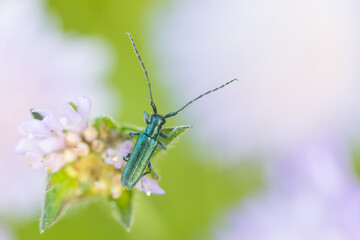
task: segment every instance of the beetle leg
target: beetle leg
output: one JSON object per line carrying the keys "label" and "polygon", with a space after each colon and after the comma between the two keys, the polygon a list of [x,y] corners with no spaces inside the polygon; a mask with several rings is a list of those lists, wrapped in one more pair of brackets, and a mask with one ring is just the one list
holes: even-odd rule
{"label": "beetle leg", "polygon": [[191,128],[191,126],[180,126],[176,127],[171,131],[169,135],[166,136],[162,131],[160,134],[161,137],[166,139],[167,138],[168,138],[172,135],[177,131],[181,129],[184,129]]}
{"label": "beetle leg", "polygon": [[149,167],[149,171],[144,173],[143,176],[144,176],[152,172],[152,167],[151,162],[149,162],[148,167]]}
{"label": "beetle leg", "polygon": [[167,149],[165,145],[160,141],[158,140],[159,145],[158,145],[161,149],[166,150]]}
{"label": "beetle leg", "polygon": [[129,136],[133,137],[131,136],[137,136],[141,134],[140,132],[129,132]]}
{"label": "beetle leg", "polygon": [[131,153],[129,153],[123,156],[123,160],[127,162],[129,158]]}

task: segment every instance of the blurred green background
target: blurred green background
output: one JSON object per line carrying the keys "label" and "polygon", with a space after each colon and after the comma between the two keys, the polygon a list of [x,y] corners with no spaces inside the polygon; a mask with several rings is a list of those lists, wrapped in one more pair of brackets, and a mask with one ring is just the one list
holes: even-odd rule
{"label": "blurred green background", "polygon": [[[215,161],[214,156],[198,148],[190,129],[183,138],[157,162],[153,164],[155,169],[159,172],[162,178],[159,184],[166,192],[164,196],[154,195],[147,197],[144,193],[137,194],[134,221],[131,231],[127,232],[123,227],[112,218],[109,207],[106,202],[100,199],[79,207],[74,207],[56,224],[43,234],[39,236],[38,217],[27,221],[19,222],[14,220],[13,229],[18,239],[122,239],[209,239],[214,234],[217,224],[221,224],[221,220],[230,208],[238,204],[244,196],[251,194],[262,186],[261,173],[260,167],[248,161],[243,161],[234,166],[228,167],[221,166],[221,159]],[[65,34],[97,37],[108,43],[113,51],[114,65],[112,70],[104,82],[109,88],[116,90],[118,99],[121,103],[121,108],[114,117],[119,122],[126,122],[144,126],[142,114],[144,110],[151,112],[147,87],[143,73],[127,36],[126,32],[132,33],[150,75],[154,98],[160,110],[166,111],[178,107],[171,98],[171,94],[159,83],[157,73],[162,66],[158,65],[148,40],[151,35],[148,21],[155,13],[156,8],[164,4],[169,4],[169,1],[130,1],[108,0],[99,1],[93,0],[49,0],[47,4],[48,13],[57,17]],[[192,123],[183,122],[180,116],[170,121],[167,126],[173,126]]]}

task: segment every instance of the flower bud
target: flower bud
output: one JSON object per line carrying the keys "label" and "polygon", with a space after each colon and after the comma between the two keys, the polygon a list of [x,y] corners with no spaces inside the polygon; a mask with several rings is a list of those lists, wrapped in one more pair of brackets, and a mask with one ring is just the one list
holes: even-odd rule
{"label": "flower bud", "polygon": [[77,150],[76,148],[78,156],[86,156],[88,155],[90,151],[90,147],[88,146],[89,145],[83,142],[80,142],[77,146]]}
{"label": "flower bud", "polygon": [[92,127],[87,127],[89,128],[84,129],[83,134],[84,137],[87,142],[91,142],[95,140],[98,136],[98,133],[96,129]]}
{"label": "flower bud", "polygon": [[66,144],[71,147],[75,147],[76,146],[81,142],[81,138],[78,134],[74,132],[68,131],[65,136]]}
{"label": "flower bud", "polygon": [[95,181],[94,184],[94,190],[97,191],[101,191],[103,192],[109,189],[107,188],[109,187],[107,183],[103,181]]}
{"label": "flower bud", "polygon": [[92,143],[92,147],[93,151],[97,152],[101,152],[102,151],[104,147],[104,143],[100,140],[96,140]]}
{"label": "flower bud", "polygon": [[77,158],[78,157],[76,152],[72,149],[65,149],[64,152],[64,158],[65,162],[69,163],[75,161]]}

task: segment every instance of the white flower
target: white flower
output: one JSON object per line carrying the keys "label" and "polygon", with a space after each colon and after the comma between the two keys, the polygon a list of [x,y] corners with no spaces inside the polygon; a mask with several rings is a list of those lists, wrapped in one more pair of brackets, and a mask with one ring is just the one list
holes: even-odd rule
{"label": "white flower", "polygon": [[[21,134],[25,136],[18,144],[16,148],[15,152],[25,154],[27,160],[32,167],[37,169],[41,168],[43,169],[47,169],[52,172],[58,171],[65,163],[63,157],[56,157],[57,161],[53,161],[54,157],[50,157],[52,153],[56,152],[65,148],[65,136],[61,125],[58,119],[51,114],[50,115],[44,116],[43,120],[39,120],[35,119],[29,120],[20,124],[18,130]],[[49,156],[44,156],[49,154]]]}
{"label": "white flower", "polygon": [[86,127],[91,108],[91,102],[89,98],[85,97],[77,97],[74,103],[77,109],[73,109],[75,108],[70,104],[68,104],[64,105],[65,116],[60,119],[60,120],[63,125],[65,130],[70,130],[75,132],[79,132],[83,130]]}
{"label": "white flower", "polygon": [[[42,120],[34,119],[29,120],[20,124],[17,130],[26,137],[20,141],[16,148],[15,152],[25,154],[27,160],[32,167],[38,169],[45,169],[50,172],[56,172],[67,163],[77,160],[77,154],[80,156],[84,156],[88,155],[90,148],[86,143],[82,143],[80,135],[86,126],[91,107],[91,101],[86,97],[77,97],[72,107],[70,104],[65,105],[65,114],[64,116],[53,113],[47,110],[33,110],[33,112],[37,113],[43,118]],[[67,131],[65,135],[64,131]]]}

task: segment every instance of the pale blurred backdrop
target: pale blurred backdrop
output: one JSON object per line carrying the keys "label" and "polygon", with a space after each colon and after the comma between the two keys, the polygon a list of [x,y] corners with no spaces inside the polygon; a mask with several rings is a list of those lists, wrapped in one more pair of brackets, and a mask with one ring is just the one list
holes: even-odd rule
{"label": "pale blurred backdrop", "polygon": [[[138,2],[115,0],[94,1],[90,0],[0,0],[0,102],[1,110],[0,131],[0,240],[32,239],[182,239],[311,240],[315,239],[342,240],[360,239],[360,187],[358,178],[360,170],[360,98],[358,92],[360,88],[360,3],[354,0],[277,1],[217,0],[149,0]],[[112,217],[108,204],[100,199],[69,211],[64,218],[43,234],[39,236],[38,223],[45,184],[45,173],[30,168],[24,158],[13,153],[20,136],[17,132],[17,125],[30,117],[29,108],[58,108],[67,101],[82,95],[90,97],[94,105],[93,116],[103,113],[112,115],[118,122],[125,122],[144,126],[142,114],[143,110],[151,111],[145,78],[125,32],[131,32],[150,75],[154,98],[160,112],[164,114],[177,109],[196,96],[234,78],[239,81],[194,103],[167,124],[171,126],[192,124],[192,129],[154,165],[162,177],[159,184],[167,193],[162,196],[137,194],[134,224],[128,233]]]}

